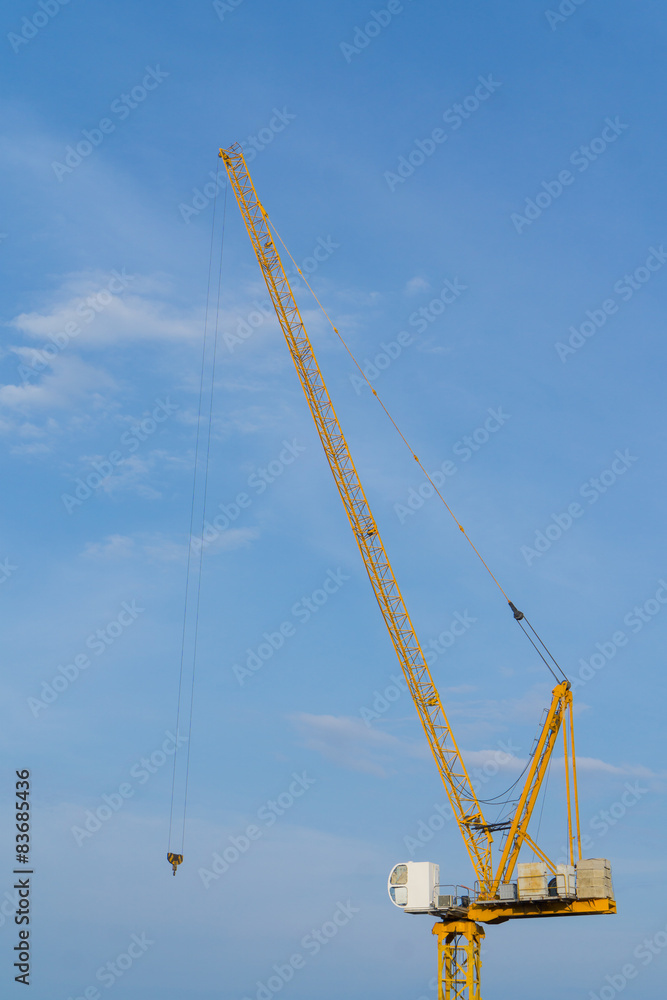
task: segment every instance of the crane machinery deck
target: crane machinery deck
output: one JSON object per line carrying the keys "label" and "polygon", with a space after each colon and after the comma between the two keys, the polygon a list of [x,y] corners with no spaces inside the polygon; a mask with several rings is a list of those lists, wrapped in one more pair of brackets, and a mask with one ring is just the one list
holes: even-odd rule
{"label": "crane machinery deck", "polygon": [[[474,889],[441,885],[438,865],[431,862],[401,862],[392,868],[387,886],[392,903],[406,912],[437,917],[433,930],[438,940],[438,1000],[481,1000],[480,986],[482,926],[518,919],[611,914],[616,912],[609,862],[605,859],[582,859],[573,726],[572,690],[564,675],[553,689],[551,702],[529,760],[520,797],[510,821],[498,825],[486,821],[393,572],[274,241],[270,220],[257,195],[239,145],[219,151],[241,212],[278,319],[379,606],[476,875]],[[527,831],[557,740],[562,732],[567,798],[568,864],[554,864]],[[504,847],[494,868],[492,854],[493,833],[500,827],[505,835]],[[540,860],[519,864],[519,853],[526,845]],[[507,601],[517,622],[525,616]]]}

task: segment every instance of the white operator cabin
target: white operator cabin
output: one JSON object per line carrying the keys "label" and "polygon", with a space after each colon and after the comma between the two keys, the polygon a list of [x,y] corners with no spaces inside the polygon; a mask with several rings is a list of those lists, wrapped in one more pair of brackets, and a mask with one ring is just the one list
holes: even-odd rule
{"label": "white operator cabin", "polygon": [[439,865],[431,862],[408,862],[397,864],[391,871],[388,882],[388,890],[390,898],[395,905],[410,913],[429,913],[436,904],[436,891],[439,884]]}

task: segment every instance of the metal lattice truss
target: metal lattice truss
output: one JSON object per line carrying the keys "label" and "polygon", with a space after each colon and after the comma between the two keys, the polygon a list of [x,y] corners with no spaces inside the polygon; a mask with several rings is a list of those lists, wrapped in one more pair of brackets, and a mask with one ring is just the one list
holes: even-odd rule
{"label": "metal lattice truss", "polygon": [[398,586],[330,398],[272,236],[267,217],[259,201],[239,146],[220,151],[292,358],[379,605],[473,865],[482,888],[488,892],[493,882],[491,847],[492,839],[452,732]]}
{"label": "metal lattice truss", "polygon": [[[522,845],[525,841],[555,874],[556,869],[553,864],[528,835],[527,828],[533,811],[560,731],[567,719],[566,713],[572,714],[572,695],[569,682],[565,680],[553,690],[552,701],[535,748],[532,754],[524,787],[515,811],[498,867],[498,871],[488,897],[494,898],[501,882],[510,882]],[[568,764],[568,750],[567,733],[564,728],[567,799],[568,803],[568,833],[570,849],[570,862],[573,862],[573,831],[570,798],[570,774]],[[579,821],[577,804],[576,813],[577,838],[579,839]],[[571,743],[573,749],[573,733],[570,727]],[[574,752],[572,752],[572,762],[574,767]],[[576,797],[576,779],[574,785]]]}
{"label": "metal lattice truss", "polygon": [[481,1000],[481,942],[484,937],[484,930],[473,921],[463,921],[436,924],[433,929],[438,938],[438,1000]]}

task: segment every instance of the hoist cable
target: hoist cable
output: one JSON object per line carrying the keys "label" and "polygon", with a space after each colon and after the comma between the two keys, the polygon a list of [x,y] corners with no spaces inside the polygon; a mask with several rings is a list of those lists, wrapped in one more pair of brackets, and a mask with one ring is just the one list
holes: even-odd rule
{"label": "hoist cable", "polygon": [[[213,203],[213,212],[210,241],[206,299],[204,320],[196,436],[195,443],[193,482],[189,529],[182,632],[179,674],[176,731],[177,741],[180,731],[180,724],[185,656],[192,557],[192,542],[194,527],[198,474],[204,382],[208,339],[208,326],[212,270],[213,266],[215,227],[218,189],[217,180],[219,165],[219,158],[216,162],[216,188]],[[169,846],[171,848],[177,763],[177,749],[174,754],[169,825]]]}
{"label": "hoist cable", "polygon": [[204,480],[199,552],[199,560],[194,630],[193,663],[188,736],[183,813],[183,833],[181,854],[183,852],[189,778],[195,676],[197,657],[198,633],[202,575],[203,553],[204,549],[203,540],[205,525],[212,430],[213,403],[216,368],[222,277],[222,269],[228,188],[226,186],[223,207],[223,219],[220,252],[220,266],[218,280],[215,327],[212,358],[206,453],[204,469]]}
{"label": "hoist cable", "polygon": [[[524,617],[514,606],[507,596],[503,588],[456,516],[394,419],[378,393],[374,388],[354,355],[332,320],[310,284],[297,264],[273,222],[262,208],[267,223],[275,233],[304,283],[307,287],[361,376],[375,397],[396,431],[408,449],[434,491],[456,523],[458,527],[504,597],[514,614],[515,619],[520,622],[520,618]],[[563,672],[549,651],[531,625],[527,622],[540,643],[544,648],[558,669]],[[549,664],[540,652],[541,657],[555,678],[559,681]],[[522,629],[529,639],[527,633]]]}

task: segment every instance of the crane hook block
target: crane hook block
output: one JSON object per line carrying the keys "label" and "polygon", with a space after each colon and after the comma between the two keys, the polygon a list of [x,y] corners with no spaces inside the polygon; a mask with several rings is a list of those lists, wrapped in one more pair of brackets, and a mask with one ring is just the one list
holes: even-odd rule
{"label": "crane hook block", "polygon": [[183,855],[179,854],[169,853],[168,852],[167,857],[168,862],[172,865],[173,870],[173,874],[175,877],[177,870],[177,866],[183,862]]}
{"label": "crane hook block", "polygon": [[511,601],[507,601],[513,613],[514,618],[518,621],[522,620],[524,618],[524,614],[516,608],[516,607]]}

